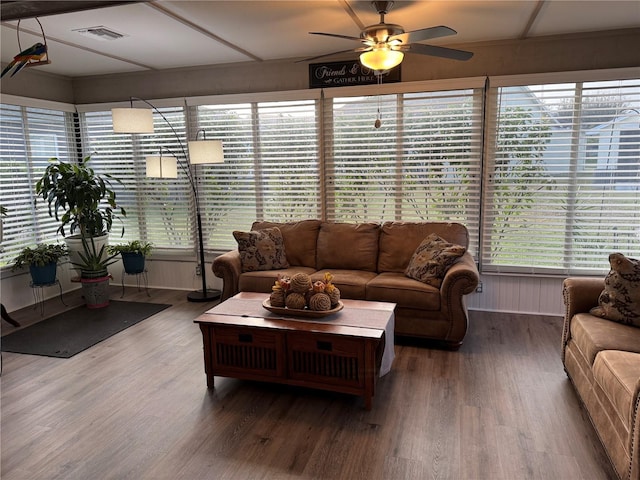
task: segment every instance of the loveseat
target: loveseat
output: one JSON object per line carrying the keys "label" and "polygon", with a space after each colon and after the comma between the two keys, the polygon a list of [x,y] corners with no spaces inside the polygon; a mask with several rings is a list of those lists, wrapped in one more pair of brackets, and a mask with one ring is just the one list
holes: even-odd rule
{"label": "loveseat", "polygon": [[298,272],[308,273],[314,281],[323,279],[325,272],[332,273],[334,283],[340,290],[342,298],[396,303],[395,316],[395,332],[397,336],[415,337],[439,341],[443,346],[454,349],[460,346],[467,330],[468,318],[464,296],[474,291],[479,281],[478,271],[472,255],[465,251],[436,283],[432,285],[407,277],[405,271],[417,248],[429,234],[435,234],[448,242],[467,248],[469,239],[466,227],[458,223],[421,222],[339,223],[311,219],[288,223],[255,222],[250,231],[278,228],[282,235],[288,268],[269,270],[243,271],[239,249],[225,253],[214,260],[212,270],[216,276],[223,279],[222,301],[242,291],[270,293],[278,275],[290,276]]}
{"label": "loveseat", "polygon": [[619,478],[627,480],[640,480],[640,328],[596,316],[590,312],[599,305],[599,298],[605,287],[604,279],[575,277],[566,279],[563,284],[563,292],[566,309],[564,320],[562,347],[562,359],[564,367],[580,398]]}

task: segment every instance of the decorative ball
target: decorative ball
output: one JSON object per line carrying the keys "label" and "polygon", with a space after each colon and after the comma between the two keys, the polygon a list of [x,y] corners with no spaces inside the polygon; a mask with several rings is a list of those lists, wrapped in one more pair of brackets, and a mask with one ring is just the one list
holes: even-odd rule
{"label": "decorative ball", "polygon": [[304,309],[306,305],[305,297],[304,294],[299,293],[295,292],[291,292],[286,296],[285,303],[286,307],[293,309]]}
{"label": "decorative ball", "polygon": [[279,277],[277,281],[276,282],[285,292],[289,290],[290,288],[290,278],[286,276],[282,276],[284,277]]}
{"label": "decorative ball", "polygon": [[317,311],[325,311],[331,309],[331,301],[328,295],[324,293],[315,293],[311,298],[309,302],[309,309]]}
{"label": "decorative ball", "polygon": [[284,307],[285,305],[285,293],[282,289],[278,289],[273,291],[270,296],[270,302],[271,306],[276,307]]}
{"label": "decorative ball", "polygon": [[333,286],[335,287],[330,291],[326,291],[328,296],[329,296],[331,303],[332,307],[333,306],[337,305],[340,299],[340,291],[337,287]]}
{"label": "decorative ball", "polygon": [[311,279],[308,274],[302,273],[297,273],[291,277],[290,283],[290,287],[291,291],[304,294],[305,293],[312,288],[312,284]]}

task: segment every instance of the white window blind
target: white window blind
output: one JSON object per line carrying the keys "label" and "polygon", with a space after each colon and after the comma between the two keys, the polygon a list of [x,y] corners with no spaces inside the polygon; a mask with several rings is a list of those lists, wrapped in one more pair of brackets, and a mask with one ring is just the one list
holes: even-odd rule
{"label": "white window blind", "polygon": [[[479,223],[483,97],[481,87],[448,91],[432,91],[376,96],[332,98],[326,103],[324,128],[327,179],[326,205],[328,219],[347,222],[396,220],[413,221],[456,221],[466,225],[470,233],[470,251],[476,251]],[[374,123],[379,116],[381,123],[380,128],[375,128]]]}
{"label": "white window blind", "polygon": [[317,104],[315,100],[300,99],[288,101],[258,102],[195,106],[193,131],[204,129],[208,139],[222,140],[225,159],[224,164],[198,165],[198,183],[206,248],[221,251],[237,247],[231,232],[235,230],[247,230],[255,220],[290,221],[320,217],[320,183],[318,145]]}
{"label": "white window blind", "polygon": [[65,161],[75,161],[76,150],[72,113],[42,108],[2,104],[0,110],[0,204],[7,209],[7,216],[3,218],[2,258],[0,266],[6,266],[26,246],[33,247],[38,243],[61,242],[63,237],[55,233],[60,223],[49,216],[47,203],[40,198],[36,203],[35,185],[44,172],[50,158],[55,157]]}
{"label": "white window blind", "polygon": [[608,271],[608,254],[615,251],[638,257],[640,252],[640,81],[639,79],[498,87],[490,90],[492,127],[488,130],[489,143],[484,221],[482,261],[484,271],[517,272],[586,273]]}
{"label": "white window blind", "polygon": [[[118,204],[126,209],[126,217],[114,222],[110,237],[110,244],[139,239],[153,243],[155,249],[193,252],[195,248],[195,218],[192,212],[193,198],[185,170],[178,167],[178,179],[146,178],[146,156],[159,154],[161,146],[163,156],[176,155],[185,167],[185,159],[180,142],[186,148],[185,117],[184,107],[162,107],[158,109],[167,119],[180,138],[179,142],[170,127],[158,113],[154,112],[154,134],[117,134],[113,132],[111,110],[81,113],[82,123],[83,145],[86,152],[91,152],[90,164],[97,172],[110,174],[121,182],[111,182],[117,194]],[[120,237],[123,225],[125,230],[124,236]]]}

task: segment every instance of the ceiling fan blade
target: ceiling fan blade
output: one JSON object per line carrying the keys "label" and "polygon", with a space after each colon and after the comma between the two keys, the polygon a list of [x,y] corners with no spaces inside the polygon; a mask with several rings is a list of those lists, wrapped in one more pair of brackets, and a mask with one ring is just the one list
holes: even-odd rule
{"label": "ceiling fan blade", "polygon": [[445,58],[464,61],[468,60],[473,57],[473,53],[471,52],[442,47],[422,44],[411,44],[407,50],[408,52]]}
{"label": "ceiling fan blade", "polygon": [[336,55],[349,52],[359,51],[362,49],[347,49],[349,50],[338,51],[326,54],[324,54],[296,61],[293,63],[300,63],[314,60],[334,55]]}
{"label": "ceiling fan blade", "polygon": [[436,26],[407,32],[390,37],[389,41],[397,39],[401,41],[405,44],[436,38],[458,34],[455,30],[445,26]]}
{"label": "ceiling fan blade", "polygon": [[318,32],[309,32],[309,34],[318,35],[328,36],[331,37],[345,39],[350,40],[361,42],[363,39],[359,37],[355,37],[344,35],[328,33]]}

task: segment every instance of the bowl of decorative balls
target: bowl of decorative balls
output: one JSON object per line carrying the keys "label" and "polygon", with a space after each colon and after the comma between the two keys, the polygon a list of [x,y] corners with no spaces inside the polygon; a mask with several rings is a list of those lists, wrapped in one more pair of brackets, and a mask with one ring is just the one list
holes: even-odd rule
{"label": "bowl of decorative balls", "polygon": [[333,314],[343,309],[343,304],[340,300],[340,291],[332,282],[333,276],[327,272],[322,280],[312,282],[310,276],[304,273],[297,273],[290,277],[284,276],[279,276],[272,288],[271,296],[263,302],[263,307],[274,313],[287,315],[317,318]]}

